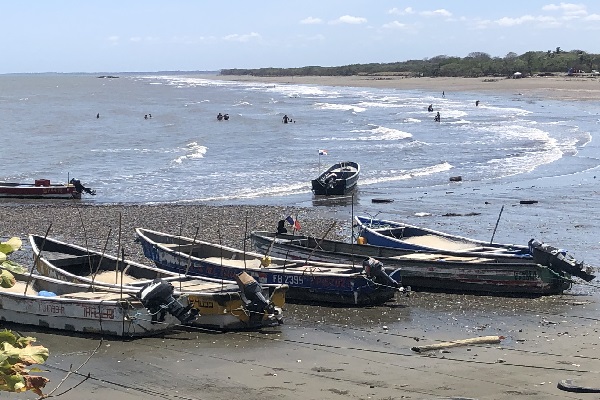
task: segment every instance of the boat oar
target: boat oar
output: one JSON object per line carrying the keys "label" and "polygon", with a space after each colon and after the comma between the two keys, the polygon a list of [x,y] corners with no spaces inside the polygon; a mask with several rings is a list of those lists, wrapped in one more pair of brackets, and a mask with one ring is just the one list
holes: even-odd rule
{"label": "boat oar", "polygon": [[315,252],[320,246],[325,239],[326,237],[336,224],[338,222],[334,221],[329,228],[325,233],[323,236],[315,246],[311,252],[308,256],[305,261],[305,263],[308,263],[309,260]]}
{"label": "boat oar", "polygon": [[490,241],[490,245],[493,244],[493,240],[499,223],[504,207],[504,204],[501,208],[496,224]]}

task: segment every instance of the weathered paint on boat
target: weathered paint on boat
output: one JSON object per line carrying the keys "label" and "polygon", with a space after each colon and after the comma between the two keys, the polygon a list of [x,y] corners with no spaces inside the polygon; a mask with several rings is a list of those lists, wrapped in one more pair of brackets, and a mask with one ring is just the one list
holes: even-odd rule
{"label": "weathered paint on boat", "polygon": [[286,234],[278,234],[267,232],[252,232],[251,237],[254,248],[258,252],[276,257],[286,257],[296,260],[305,260],[309,259],[320,262],[360,263],[365,257],[374,257],[383,263],[387,270],[401,269],[403,284],[417,290],[428,290],[528,296],[559,294],[570,287],[569,275],[559,275],[547,267],[536,263],[529,259],[521,259],[521,262],[502,263],[490,258],[459,256],[421,252],[369,245],[361,245],[311,237]]}
{"label": "weathered paint on boat", "polygon": [[[360,305],[380,304],[393,299],[398,288],[378,283],[361,273],[362,265],[355,268],[342,264],[299,263],[283,259],[270,259],[270,264],[266,265],[262,255],[250,252],[245,252],[227,247],[183,237],[140,228],[136,228],[136,234],[143,249],[144,255],[153,261],[161,268],[176,272],[186,272],[193,276],[203,276],[221,279],[231,279],[241,271],[245,271],[262,284],[288,284],[287,301],[319,302]],[[392,278],[399,279],[399,270],[391,274]]]}
{"label": "weathered paint on boat", "polygon": [[[134,291],[158,278],[171,282],[175,289],[175,295],[184,307],[190,305],[199,312],[199,316],[191,325],[198,327],[226,330],[255,328],[280,325],[283,319],[283,310],[287,289],[287,285],[271,285],[264,287],[264,295],[275,307],[277,315],[272,315],[265,311],[259,319],[245,307],[239,292],[239,286],[234,282],[200,277],[192,278],[169,271],[127,260],[72,244],[66,243],[53,238],[34,235],[29,235],[36,268],[42,275],[63,281],[88,284],[97,287],[119,290],[123,287],[128,290]],[[111,281],[106,282],[99,279],[103,272],[111,272]]]}
{"label": "weathered paint on boat", "polygon": [[[68,283],[33,274],[25,276],[13,273],[17,280],[17,286],[9,289],[0,287],[0,320],[13,323],[35,326],[71,332],[88,333],[126,337],[141,337],[159,334],[171,330],[179,322],[168,314],[163,322],[152,323],[149,311],[134,297],[126,293],[122,294],[112,291],[97,290],[88,285]],[[48,297],[40,295],[40,291],[53,292],[55,296]]]}

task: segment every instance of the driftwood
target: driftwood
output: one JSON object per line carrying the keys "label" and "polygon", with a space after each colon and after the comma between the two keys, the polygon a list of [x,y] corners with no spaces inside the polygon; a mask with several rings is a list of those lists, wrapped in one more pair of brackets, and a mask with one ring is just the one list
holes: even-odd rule
{"label": "driftwood", "polygon": [[505,336],[483,336],[485,337],[480,337],[458,340],[447,342],[438,343],[429,345],[417,346],[412,347],[411,350],[417,352],[421,352],[446,348],[455,347],[474,344],[492,344],[499,343]]}

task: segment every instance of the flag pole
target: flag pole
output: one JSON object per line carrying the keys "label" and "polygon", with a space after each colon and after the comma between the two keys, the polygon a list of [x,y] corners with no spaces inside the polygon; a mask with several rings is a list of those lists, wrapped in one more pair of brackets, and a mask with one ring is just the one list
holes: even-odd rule
{"label": "flag pole", "polygon": [[321,155],[319,150],[318,159],[318,173],[320,176],[321,172]]}

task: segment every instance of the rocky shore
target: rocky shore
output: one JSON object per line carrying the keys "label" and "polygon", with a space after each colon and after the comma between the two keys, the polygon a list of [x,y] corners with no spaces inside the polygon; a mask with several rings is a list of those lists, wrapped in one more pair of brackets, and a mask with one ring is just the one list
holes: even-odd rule
{"label": "rocky shore", "polygon": [[[87,205],[79,203],[30,203],[0,206],[2,221],[0,225],[0,240],[5,240],[13,236],[21,237],[24,244],[24,250],[11,255],[11,259],[28,264],[32,259],[27,240],[28,234],[47,235],[67,242],[89,247],[93,249],[101,249],[106,246],[107,252],[116,254],[119,245],[124,248],[126,257],[138,261],[145,261],[140,246],[135,241],[135,228],[140,227],[211,241],[242,249],[244,248],[244,239],[252,230],[275,230],[278,221],[289,215],[299,216],[302,226],[302,233],[319,236],[324,234],[335,220],[325,216],[318,210],[271,206],[221,206],[160,204],[162,205]],[[336,237],[333,229],[329,234],[329,238]],[[337,223],[339,229],[345,224]]]}

